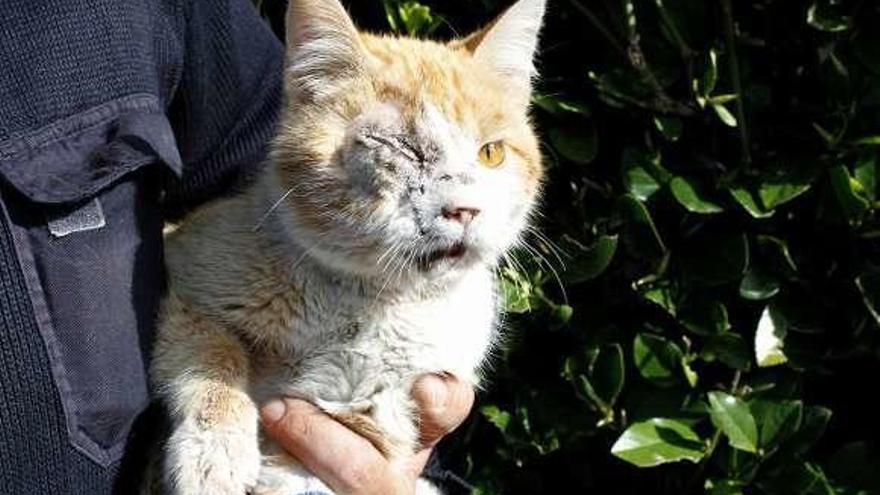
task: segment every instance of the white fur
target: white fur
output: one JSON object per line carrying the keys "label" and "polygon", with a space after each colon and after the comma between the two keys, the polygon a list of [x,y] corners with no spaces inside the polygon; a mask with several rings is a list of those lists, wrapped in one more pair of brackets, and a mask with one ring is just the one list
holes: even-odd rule
{"label": "white fur", "polygon": [[356,411],[373,408],[375,419],[402,445],[415,445],[415,435],[410,408],[409,390],[414,379],[420,374],[445,371],[477,385],[479,367],[492,341],[497,310],[495,299],[495,282],[491,264],[478,264],[458,273],[423,282],[405,291],[387,284],[383,279],[367,280],[337,276],[304,254],[301,247],[291,246],[288,250],[291,259],[300,260],[290,277],[292,286],[308,288],[301,300],[301,317],[292,321],[288,334],[291,356],[287,359],[293,374],[278,374],[266,382],[254,385],[253,392],[258,402],[280,394],[307,399],[333,412]]}
{"label": "white fur", "polygon": [[[280,395],[305,399],[332,413],[360,413],[375,421],[393,461],[412,454],[418,440],[415,405],[410,395],[414,380],[425,373],[448,372],[479,386],[480,370],[496,335],[498,308],[494,271],[501,256],[517,242],[537,198],[522,156],[510,151],[503,166],[491,169],[478,164],[478,151],[487,139],[452,123],[432,102],[424,101],[415,122],[407,121],[392,101],[368,109],[347,125],[336,150],[324,163],[311,163],[289,190],[279,176],[285,168],[269,168],[258,183],[240,196],[220,201],[169,237],[166,249],[171,294],[207,324],[234,335],[248,355],[241,383],[212,382],[169,365],[163,370],[172,377],[158,383],[175,421],[164,472],[178,494],[239,493],[256,485],[255,493],[293,495],[304,487],[326,488],[271,442],[258,443],[255,405]],[[295,94],[320,100],[339,90],[346,78],[363,69],[364,56],[355,28],[337,0],[292,0],[288,16],[289,81]],[[520,0],[494,24],[474,53],[528,93],[544,0]],[[200,424],[197,397],[220,386],[244,413],[227,423]],[[481,210],[468,224],[443,213],[456,206]],[[275,160],[300,159],[290,147],[274,151]],[[464,245],[461,256],[430,257]],[[417,493],[437,493],[429,483],[419,482]]]}
{"label": "white fur", "polygon": [[205,429],[198,426],[195,418],[189,418],[177,426],[168,441],[164,466],[166,484],[174,488],[176,493],[195,495],[206,495],[244,493],[256,484],[261,468],[261,459],[257,433],[256,415],[254,410],[250,421],[242,421],[226,428]]}
{"label": "white fur", "polygon": [[[438,290],[431,295],[409,299],[376,297],[377,286],[370,288],[326,278],[326,274],[301,264],[292,283],[310,287],[304,303],[309,310],[291,327],[290,340],[294,352],[286,361],[287,368],[254,385],[253,394],[258,402],[278,395],[303,398],[332,413],[355,412],[367,414],[374,420],[386,439],[400,448],[399,454],[404,455],[418,443],[415,408],[409,391],[415,379],[425,373],[449,372],[476,385],[479,381],[479,368],[493,339],[495,318],[494,279],[488,270],[474,270],[443,292]],[[255,494],[295,494],[307,489],[331,491],[313,476],[298,467],[294,460],[283,456],[265,457]],[[432,485],[421,480],[416,493],[426,495],[440,493]],[[360,329],[355,336],[349,333],[353,323],[358,323]],[[273,450],[272,446],[264,446],[264,452]]]}
{"label": "white fur", "polygon": [[342,6],[337,0],[297,0],[292,2],[286,17],[287,28],[287,54],[288,62],[287,75],[292,87],[309,97],[319,99],[328,97],[338,90],[341,82],[356,75],[361,68],[365,56],[354,25]]}
{"label": "white fur", "polygon": [[538,37],[546,6],[546,0],[520,0],[507,10],[488,31],[475,52],[475,57],[493,68],[502,75],[508,78],[522,90],[528,91],[532,78],[537,74],[533,61],[538,42]]}

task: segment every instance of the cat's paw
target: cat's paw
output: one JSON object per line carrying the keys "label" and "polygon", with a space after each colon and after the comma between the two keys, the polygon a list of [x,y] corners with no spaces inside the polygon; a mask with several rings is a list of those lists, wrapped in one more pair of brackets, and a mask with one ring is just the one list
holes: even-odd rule
{"label": "cat's paw", "polygon": [[202,429],[196,425],[185,422],[176,429],[168,441],[165,463],[165,481],[170,493],[177,495],[243,495],[255,486],[259,474],[261,457],[256,427],[240,425],[221,428]]}

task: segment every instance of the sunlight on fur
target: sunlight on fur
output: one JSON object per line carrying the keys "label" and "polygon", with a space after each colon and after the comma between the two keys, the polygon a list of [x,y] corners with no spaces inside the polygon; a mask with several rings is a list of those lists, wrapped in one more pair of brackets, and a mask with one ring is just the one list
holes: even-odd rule
{"label": "sunlight on fur", "polygon": [[[445,371],[479,386],[480,370],[496,337],[499,312],[495,272],[502,256],[517,243],[526,229],[540,190],[543,172],[538,143],[529,121],[528,104],[544,0],[520,0],[486,28],[460,40],[444,43],[359,33],[338,0],[291,0],[287,18],[286,99],[269,164],[256,182],[239,195],[207,205],[190,216],[166,239],[169,288],[163,307],[152,372],[154,384],[174,421],[164,454],[161,481],[170,492],[182,494],[288,494],[327,488],[274,445],[259,440],[257,404],[281,395],[310,400],[368,438],[389,458],[411,455],[418,441],[410,386],[420,374]],[[429,483],[419,483],[418,493],[436,493]]]}

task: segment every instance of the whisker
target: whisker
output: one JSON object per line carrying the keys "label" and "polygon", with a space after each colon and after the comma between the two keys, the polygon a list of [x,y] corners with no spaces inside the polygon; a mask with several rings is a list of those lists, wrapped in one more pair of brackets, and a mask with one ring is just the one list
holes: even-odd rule
{"label": "whisker", "polygon": [[558,261],[564,271],[566,267],[563,257],[570,258],[571,256],[536,228],[527,224],[526,229],[527,232],[533,235],[547,247],[547,249]]}
{"label": "whisker", "polygon": [[568,300],[566,291],[564,285],[558,272],[550,262],[537,250],[525,241],[521,241],[520,245],[543,263],[552,274],[553,275],[562,295],[564,302],[568,305]]}
{"label": "whisker", "polygon": [[253,227],[252,231],[256,231],[260,229],[270,216],[293,192],[295,188],[292,187],[286,191],[268,210],[261,218],[259,222]]}

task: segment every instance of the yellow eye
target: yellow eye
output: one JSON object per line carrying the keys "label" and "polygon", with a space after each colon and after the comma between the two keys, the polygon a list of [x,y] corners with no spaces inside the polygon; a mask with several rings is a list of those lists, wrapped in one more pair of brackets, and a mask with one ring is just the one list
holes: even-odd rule
{"label": "yellow eye", "polygon": [[504,162],[505,156],[505,147],[503,141],[493,141],[482,146],[478,153],[478,159],[481,165],[488,168],[497,168]]}

